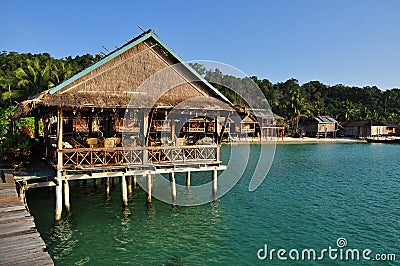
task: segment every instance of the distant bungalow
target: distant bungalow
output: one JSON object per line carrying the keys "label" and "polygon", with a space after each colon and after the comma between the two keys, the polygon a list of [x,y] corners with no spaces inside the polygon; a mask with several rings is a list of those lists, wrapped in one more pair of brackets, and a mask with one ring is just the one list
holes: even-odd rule
{"label": "distant bungalow", "polygon": [[342,128],[341,132],[342,136],[359,138],[391,135],[396,133],[396,126],[390,123],[371,120],[358,120],[354,121],[346,121],[341,124]]}
{"label": "distant bungalow", "polygon": [[327,137],[331,137],[335,138],[338,130],[338,123],[334,118],[326,116],[315,116],[317,117],[308,118],[303,121],[300,125],[299,128],[302,134],[307,137],[322,137],[326,138]]}

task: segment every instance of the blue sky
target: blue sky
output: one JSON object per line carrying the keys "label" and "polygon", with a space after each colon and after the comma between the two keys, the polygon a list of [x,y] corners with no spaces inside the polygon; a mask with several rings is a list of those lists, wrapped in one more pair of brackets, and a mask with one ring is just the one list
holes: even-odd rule
{"label": "blue sky", "polygon": [[249,1],[83,1],[36,1],[6,0],[1,3],[0,30],[0,50],[37,53],[47,52],[56,58],[92,53],[105,52],[101,45],[114,50],[114,45],[121,46],[125,41],[141,33],[137,26],[139,25],[146,29],[153,28],[162,39],[185,60],[215,60],[234,66],[250,76],[255,75],[261,78],[266,78],[273,82],[283,82],[290,78],[297,78],[301,84],[315,79],[330,85],[339,83],[354,86],[375,85],[382,89],[400,87],[400,20],[398,16],[400,1],[342,0],[322,1],[313,0]]}

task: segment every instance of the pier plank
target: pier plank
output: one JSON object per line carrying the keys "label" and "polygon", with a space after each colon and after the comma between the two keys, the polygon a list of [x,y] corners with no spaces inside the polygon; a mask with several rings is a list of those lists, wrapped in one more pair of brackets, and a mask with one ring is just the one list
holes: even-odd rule
{"label": "pier plank", "polygon": [[4,183],[0,183],[0,265],[54,265],[54,264],[49,254],[45,251],[46,245],[37,231],[34,219],[26,209],[24,204],[21,199],[17,194],[15,184]]}

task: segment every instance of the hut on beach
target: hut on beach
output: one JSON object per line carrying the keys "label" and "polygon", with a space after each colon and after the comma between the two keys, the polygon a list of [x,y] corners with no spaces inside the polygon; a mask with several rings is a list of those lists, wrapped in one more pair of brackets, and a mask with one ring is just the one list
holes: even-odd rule
{"label": "hut on beach", "polygon": [[336,137],[336,133],[338,129],[338,123],[334,118],[326,116],[315,116],[317,117],[308,118],[303,121],[299,126],[301,133],[308,137],[331,137],[335,138]]}
{"label": "hut on beach", "polygon": [[395,134],[396,126],[389,123],[371,120],[357,120],[355,121],[346,121],[341,124],[342,128],[341,131],[341,135],[348,137],[360,138],[367,137],[372,137],[386,135]]}
{"label": "hut on beach", "polygon": [[[57,177],[53,180],[56,185],[56,221],[61,218],[63,189],[65,206],[69,210],[69,181],[119,176],[122,180],[123,202],[127,204],[126,187],[126,178],[140,175],[148,178],[148,201],[151,201],[151,181],[155,174],[169,173],[175,185],[174,172],[186,172],[190,186],[190,171],[213,171],[213,194],[216,194],[217,171],[225,168],[221,163],[219,156],[220,141],[229,118],[234,109],[229,100],[199,75],[188,65],[151,30],[143,33],[109,54],[93,65],[55,87],[40,94],[35,97],[20,104],[15,117],[31,116],[35,118],[35,134],[43,146],[43,157],[57,169]],[[44,125],[44,135],[39,137],[39,124]],[[254,122],[252,128],[242,127],[254,131]]]}

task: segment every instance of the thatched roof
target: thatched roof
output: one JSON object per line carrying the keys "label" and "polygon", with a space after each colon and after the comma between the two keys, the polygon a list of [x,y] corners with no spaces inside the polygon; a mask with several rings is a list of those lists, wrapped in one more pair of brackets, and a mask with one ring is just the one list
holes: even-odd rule
{"label": "thatched roof", "polygon": [[[205,106],[213,108],[210,99],[216,99],[230,106],[229,100],[199,75],[189,66],[151,30],[138,36],[120,48],[112,52],[98,62],[55,87],[21,104],[17,112],[19,116],[27,113],[39,106],[60,106],[70,108],[84,108],[88,107],[109,108],[148,108],[160,106],[175,106],[192,98],[203,99]],[[202,106],[202,100],[196,104]]]}

